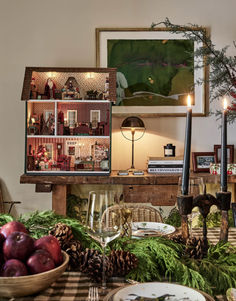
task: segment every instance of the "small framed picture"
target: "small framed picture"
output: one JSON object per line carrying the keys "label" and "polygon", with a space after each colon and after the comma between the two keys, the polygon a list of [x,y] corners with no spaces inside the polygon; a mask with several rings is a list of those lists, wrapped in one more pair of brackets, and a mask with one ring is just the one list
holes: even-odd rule
{"label": "small framed picture", "polygon": [[192,155],[193,167],[193,171],[196,172],[209,172],[210,170],[210,164],[212,163],[216,163],[216,159],[215,154],[214,152],[193,152]]}
{"label": "small framed picture", "polygon": [[73,146],[69,146],[68,153],[70,155],[75,155],[75,147]]}
{"label": "small framed picture", "polygon": [[[227,163],[230,164],[234,163],[234,145],[227,145]],[[221,145],[214,145],[214,150],[216,157],[216,163],[220,163],[221,161]]]}

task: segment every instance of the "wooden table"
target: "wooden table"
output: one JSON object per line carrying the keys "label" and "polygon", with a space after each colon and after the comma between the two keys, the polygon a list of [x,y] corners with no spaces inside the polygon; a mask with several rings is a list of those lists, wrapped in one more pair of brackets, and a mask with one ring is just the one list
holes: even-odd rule
{"label": "wooden table", "polygon": [[[155,206],[172,206],[175,204],[176,200],[178,185],[180,174],[152,174],[144,173],[144,175],[133,175],[123,176],[117,175],[117,171],[113,171],[110,176],[97,176],[93,175],[89,176],[71,176],[29,175],[23,174],[20,178],[20,183],[25,184],[36,184],[36,192],[48,192],[52,191],[52,209],[59,214],[66,215],[66,198],[71,184],[104,184],[123,185],[123,189],[124,197],[126,202],[140,202],[144,203],[148,202],[153,204]],[[206,183],[216,184],[220,182],[220,176],[214,175],[207,173],[192,173],[191,176],[196,177],[203,177]],[[234,195],[236,195],[236,175],[228,176],[228,182],[234,185]]]}

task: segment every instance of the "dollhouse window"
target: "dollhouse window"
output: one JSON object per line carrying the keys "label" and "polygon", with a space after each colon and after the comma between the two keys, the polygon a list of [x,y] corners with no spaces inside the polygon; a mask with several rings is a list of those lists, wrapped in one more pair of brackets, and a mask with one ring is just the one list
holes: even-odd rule
{"label": "dollhouse window", "polygon": [[75,127],[75,125],[77,122],[77,110],[68,110],[67,113],[67,118],[69,127]]}
{"label": "dollhouse window", "polygon": [[91,124],[93,121],[100,122],[100,110],[90,110],[90,120]]}
{"label": "dollhouse window", "polygon": [[53,155],[53,144],[51,143],[46,143],[45,146],[48,154],[48,158],[51,159],[52,159]]}
{"label": "dollhouse window", "polygon": [[53,110],[44,110],[44,118],[46,122],[49,118],[52,113],[53,115]]}
{"label": "dollhouse window", "polygon": [[100,123],[100,110],[90,110],[90,121],[92,125],[92,129],[96,129],[98,126],[99,121]]}

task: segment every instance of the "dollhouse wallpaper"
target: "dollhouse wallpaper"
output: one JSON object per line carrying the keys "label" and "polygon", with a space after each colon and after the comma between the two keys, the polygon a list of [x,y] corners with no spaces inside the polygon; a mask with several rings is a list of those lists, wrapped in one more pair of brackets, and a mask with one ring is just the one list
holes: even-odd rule
{"label": "dollhouse wallpaper", "polygon": [[111,105],[110,101],[106,99],[109,92],[109,83],[108,74],[104,73],[90,73],[34,72],[32,74],[30,97],[26,104],[26,121],[27,129],[26,136],[27,142],[26,147],[26,173],[57,173],[109,173],[110,169],[110,139]]}

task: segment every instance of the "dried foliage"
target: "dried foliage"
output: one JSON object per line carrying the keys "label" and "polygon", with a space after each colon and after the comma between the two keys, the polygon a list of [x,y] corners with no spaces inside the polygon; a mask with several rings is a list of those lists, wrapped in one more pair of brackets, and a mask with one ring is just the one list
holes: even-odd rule
{"label": "dried foliage", "polygon": [[[194,53],[188,53],[193,56],[195,61],[195,68],[202,68],[206,66],[210,66],[209,73],[209,78],[203,78],[196,83],[196,84],[200,85],[208,81],[210,88],[210,97],[211,101],[218,101],[222,99],[222,97],[228,96],[231,100],[231,105],[227,108],[229,109],[228,120],[229,123],[233,123],[236,118],[236,56],[228,55],[228,51],[229,45],[219,49],[215,46],[211,39],[208,31],[204,28],[196,24],[179,25],[173,24],[167,17],[164,22],[152,23],[151,30],[161,25],[165,25],[172,33],[181,34],[186,38],[197,42],[197,48]],[[218,119],[221,115],[221,111],[216,111],[215,113]],[[236,42],[233,40],[233,46],[236,50]]]}

